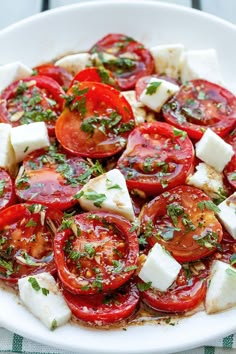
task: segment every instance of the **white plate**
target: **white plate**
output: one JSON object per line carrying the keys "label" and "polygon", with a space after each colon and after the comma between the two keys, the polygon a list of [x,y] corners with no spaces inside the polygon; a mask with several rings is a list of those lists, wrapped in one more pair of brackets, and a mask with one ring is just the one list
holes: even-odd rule
{"label": "white plate", "polygon": [[[94,42],[110,32],[123,33],[133,37],[149,46],[164,43],[182,43],[188,48],[203,49],[213,47],[218,51],[223,76],[228,84],[234,84],[236,77],[235,65],[236,61],[236,50],[233,44],[236,43],[236,27],[224,21],[200,12],[186,8],[150,1],[118,1],[89,2],[57,9],[33,17],[10,27],[0,32],[0,64],[16,60],[20,60],[31,66],[50,60],[65,53],[86,50],[90,48]],[[0,325],[8,329],[33,340],[67,350],[78,351],[82,354],[91,353],[113,354],[118,353],[133,353],[137,354],[152,353],[171,353],[199,346],[217,338],[228,335],[236,331],[236,308],[219,314],[207,316],[204,312],[200,312],[188,318],[183,319],[176,326],[164,325],[148,325],[136,327],[129,327],[126,332],[121,329],[108,331],[102,330],[95,330],[69,324],[52,332],[48,330],[19,304],[16,297],[4,290],[0,290]]]}

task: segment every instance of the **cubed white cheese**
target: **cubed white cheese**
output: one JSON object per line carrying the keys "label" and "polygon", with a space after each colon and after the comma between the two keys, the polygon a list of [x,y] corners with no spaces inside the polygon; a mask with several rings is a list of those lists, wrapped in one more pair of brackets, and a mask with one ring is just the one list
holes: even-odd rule
{"label": "cubed white cheese", "polygon": [[10,63],[0,66],[0,91],[4,90],[6,87],[15,81],[31,76],[33,72],[32,69],[18,61]]}
{"label": "cubed white cheese", "polygon": [[184,52],[184,46],[181,44],[168,44],[164,45],[160,45],[153,47],[150,48],[150,51],[154,59],[156,73],[163,74],[177,79],[179,77],[180,73],[181,59]]}
{"label": "cubed white cheese", "polygon": [[146,88],[141,94],[140,97],[140,101],[145,105],[151,109],[157,112],[159,112],[164,104],[169,99],[176,93],[179,91],[179,86],[176,85],[165,80],[164,80],[157,78],[151,78]]}
{"label": "cubed white cheese", "polygon": [[18,280],[19,292],[20,298],[23,303],[28,310],[35,316],[41,320],[49,329],[54,329],[68,322],[71,317],[71,312],[66,303],[61,293],[58,288],[55,280],[51,274],[45,272],[40,274],[24,277]]}
{"label": "cubed white cheese", "polygon": [[236,269],[224,262],[218,260],[214,260],[211,269],[209,284],[206,295],[205,304],[206,312],[209,314],[225,310],[230,308],[236,305]]}
{"label": "cubed white cheese", "polygon": [[144,263],[139,273],[139,277],[146,283],[151,282],[151,286],[161,291],[166,291],[172,284],[176,279],[181,268],[181,266],[162,246],[156,243],[150,251],[145,262]]}
{"label": "cubed white cheese", "polygon": [[223,191],[224,189],[223,178],[223,174],[217,171],[206,163],[199,163],[196,167],[196,171],[193,175],[189,176],[187,180],[187,184],[191,185],[198,188],[202,190],[208,195],[212,198],[215,198],[219,197],[219,193]]}
{"label": "cubed white cheese", "polygon": [[[130,221],[134,221],[135,217],[133,208],[132,204],[126,184],[125,179],[121,172],[117,169],[113,169],[108,172],[90,180],[81,190],[79,194],[80,195],[79,202],[82,208],[89,211],[100,210],[104,210],[116,213],[125,217]],[[92,194],[98,197],[93,200],[89,197]]]}
{"label": "cubed white cheese", "polygon": [[235,240],[236,238],[236,192],[233,193],[233,194],[221,203],[218,206],[220,210],[218,214],[218,216],[225,228]]}
{"label": "cubed white cheese", "polygon": [[15,175],[17,168],[16,160],[14,150],[11,143],[11,132],[12,128],[10,124],[2,123],[0,123],[0,140],[1,144],[0,151],[0,167],[6,169],[12,176],[16,176]]}
{"label": "cubed white cheese", "polygon": [[11,143],[13,147],[15,154],[17,162],[21,162],[25,157],[26,155],[35,150],[46,147],[50,145],[47,128],[45,122],[37,122],[18,126],[11,129]]}
{"label": "cubed white cheese", "polygon": [[205,132],[200,140],[196,144],[196,156],[200,159],[214,168],[217,172],[222,172],[224,168],[231,159],[234,154],[234,151],[231,145],[227,143],[220,137],[209,128]]}
{"label": "cubed white cheese", "polygon": [[186,51],[183,56],[181,71],[181,80],[183,83],[190,80],[197,79],[203,79],[219,84],[221,84],[223,80],[220,71],[217,53],[215,49],[208,49],[204,50],[196,50]]}
{"label": "cubed white cheese", "polygon": [[90,54],[88,53],[76,53],[78,54],[74,54],[68,55],[60,59],[55,62],[55,65],[58,66],[62,67],[72,74],[73,76],[80,71],[86,68],[90,61]]}

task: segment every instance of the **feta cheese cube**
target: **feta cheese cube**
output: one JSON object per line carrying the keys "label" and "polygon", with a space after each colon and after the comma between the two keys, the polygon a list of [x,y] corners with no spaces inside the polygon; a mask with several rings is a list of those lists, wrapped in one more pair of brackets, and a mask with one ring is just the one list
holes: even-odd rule
{"label": "feta cheese cube", "polygon": [[15,176],[17,170],[17,166],[16,162],[15,153],[11,143],[11,134],[12,128],[10,124],[2,123],[0,123],[0,140],[1,144],[0,153],[0,167],[4,168],[5,169],[13,176]]}
{"label": "feta cheese cube", "polygon": [[185,52],[183,56],[181,71],[181,80],[183,83],[190,80],[197,79],[203,79],[219,84],[221,84],[223,80],[220,71],[218,60],[217,53],[215,49],[207,49],[205,50],[193,50]]}
{"label": "feta cheese cube", "polygon": [[86,68],[90,61],[90,54],[88,53],[76,53],[78,54],[74,54],[68,55],[60,59],[55,62],[55,65],[58,66],[62,67],[72,74],[74,76],[80,71]]}
{"label": "feta cheese cube", "polygon": [[18,126],[11,129],[11,143],[15,152],[16,162],[20,162],[31,152],[38,149],[46,147],[50,145],[47,128],[45,122],[37,122]]}
{"label": "feta cheese cube", "polygon": [[227,143],[220,137],[209,128],[205,132],[200,140],[196,144],[196,156],[200,159],[214,168],[217,172],[222,172],[224,168],[231,159],[234,154],[234,151],[231,145]]}
{"label": "feta cheese cube", "polygon": [[140,102],[141,102],[148,107],[153,110],[157,112],[159,112],[168,99],[170,99],[173,95],[179,91],[179,86],[176,85],[165,80],[155,78],[151,78],[146,88],[141,94],[140,97]]}
{"label": "feta cheese cube", "polygon": [[15,81],[31,76],[33,72],[32,69],[18,61],[10,63],[0,66],[0,91],[4,90],[6,87]]}
{"label": "feta cheese cube", "polygon": [[[100,210],[104,210],[116,213],[125,217],[130,221],[134,221],[135,219],[134,211],[127,187],[125,179],[121,172],[117,169],[113,169],[106,173],[92,179],[85,185],[83,187],[79,193],[79,202],[82,208],[89,211]],[[99,204],[95,201],[90,199],[88,195],[92,193],[101,197]]]}
{"label": "feta cheese cube", "polygon": [[36,317],[40,319],[49,329],[54,329],[68,322],[71,317],[71,312],[66,303],[61,293],[58,288],[55,280],[51,274],[45,272],[40,274],[24,277],[18,280],[19,292],[20,298],[23,303],[28,310]]}
{"label": "feta cheese cube", "polygon": [[166,45],[160,45],[150,48],[150,51],[154,59],[155,67],[155,71],[160,74],[164,74],[173,78],[178,78],[180,74],[181,61],[183,53],[184,53],[184,46],[181,44],[168,44]]}
{"label": "feta cheese cube", "polygon": [[187,178],[187,184],[191,185],[198,188],[202,190],[209,196],[212,198],[218,198],[219,196],[219,192],[223,190],[224,190],[223,178],[223,174],[217,171],[206,163],[199,163],[196,167],[196,172],[192,175]]}
{"label": "feta cheese cube", "polygon": [[205,302],[205,307],[208,314],[214,313],[228,309],[236,305],[236,269],[224,262],[218,260],[214,260],[211,269],[209,284],[207,291]]}
{"label": "feta cheese cube", "polygon": [[225,228],[234,239],[236,239],[236,192],[234,192],[231,196],[218,205],[218,209],[219,207],[220,211],[218,214],[218,216]]}
{"label": "feta cheese cube", "polygon": [[160,245],[157,242],[150,251],[145,262],[144,263],[139,273],[139,277],[146,283],[151,282],[151,286],[161,291],[166,291],[172,284],[176,279],[181,268],[181,265]]}

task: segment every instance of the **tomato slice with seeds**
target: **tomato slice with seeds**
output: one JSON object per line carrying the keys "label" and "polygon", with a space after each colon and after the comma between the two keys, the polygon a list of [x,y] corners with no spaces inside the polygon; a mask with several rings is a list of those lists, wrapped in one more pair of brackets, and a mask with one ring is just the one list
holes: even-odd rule
{"label": "tomato slice with seeds", "polygon": [[226,177],[230,185],[236,189],[236,129],[228,135],[225,140],[227,143],[231,145],[234,151],[234,154],[232,158],[228,164],[226,166],[224,170],[224,174]]}
{"label": "tomato slice with seeds", "polygon": [[60,226],[63,215],[61,211],[36,204],[31,205],[27,204],[17,204],[9,207],[0,212],[0,279],[12,283],[16,283],[21,277],[46,271],[52,273],[56,272],[56,267],[54,262],[53,249],[53,241],[55,230]]}
{"label": "tomato slice with seeds", "polygon": [[50,77],[59,83],[59,85],[63,87],[64,88],[68,88],[73,77],[67,70],[62,67],[56,66],[54,64],[48,63],[47,64],[43,64],[35,67],[34,68],[33,70],[37,73],[36,74],[41,76],[41,75]]}
{"label": "tomato slice with seeds", "polygon": [[32,122],[44,121],[46,124],[48,129],[49,135],[53,136],[55,133],[55,123],[62,110],[64,103],[63,95],[65,94],[62,88],[56,81],[49,77],[43,76],[33,76],[15,82],[8,86],[1,94],[0,109],[0,122],[8,123],[15,127],[24,124],[28,124]]}
{"label": "tomato slice with seeds", "polygon": [[126,319],[131,316],[134,312],[138,304],[139,300],[139,292],[136,286],[133,282],[128,282],[114,292],[109,293],[105,294],[105,293],[93,295],[76,295],[69,292],[64,289],[63,291],[63,295],[66,301],[72,312],[79,320],[83,321],[92,325],[102,326],[109,325],[119,322]]}
{"label": "tomato slice with seeds", "polygon": [[165,104],[162,110],[165,120],[169,123],[187,132],[190,138],[197,140],[201,138],[206,128],[210,128],[217,134],[222,137],[226,136],[236,125],[236,97],[226,89],[220,86],[205,80],[192,80],[181,86],[179,92],[169,101]]}
{"label": "tomato slice with seeds", "polygon": [[7,171],[1,168],[0,169],[0,211],[6,208],[15,203],[16,196],[15,195],[14,183],[12,179]]}
{"label": "tomato slice with seeds", "polygon": [[[101,65],[113,72],[118,81],[120,89],[125,90],[134,88],[135,84],[140,77],[151,74],[154,70],[154,60],[149,50],[142,44],[132,38],[122,34],[109,34],[100,40],[90,49],[90,53],[98,53],[99,60]],[[107,58],[106,54],[114,56]]]}
{"label": "tomato slice with seeds", "polygon": [[72,86],[67,93],[65,108],[58,120],[56,124],[56,136],[62,146],[71,154],[93,158],[102,158],[116,154],[124,148],[128,136],[130,132],[134,127],[134,119],[132,109],[126,99],[121,95],[119,91],[110,86],[97,82],[81,82]]}
{"label": "tomato slice with seeds", "polygon": [[189,173],[191,172],[194,158],[194,153],[193,146],[186,133],[166,123],[160,122],[147,123],[135,128],[129,136],[126,149],[118,161],[117,166],[125,177],[128,188],[132,191],[139,190],[143,191],[148,195],[157,195],[163,191],[184,183]]}
{"label": "tomato slice with seeds", "polygon": [[215,215],[218,208],[205,193],[198,189],[190,186],[182,185],[161,194],[148,203],[142,210],[141,216],[142,234],[143,238],[152,246],[157,242],[167,249],[178,262],[188,262],[200,259],[209,255],[215,251],[222,239],[223,232],[222,227]]}
{"label": "tomato slice with seeds", "polygon": [[41,149],[29,154],[24,160],[18,176],[15,182],[16,190],[16,194],[21,201],[26,201],[29,203],[37,203],[52,207],[57,209],[64,210],[73,206],[78,202],[74,199],[74,195],[79,192],[82,187],[89,179],[91,175],[91,171],[85,160],[79,157],[69,156],[64,153],[60,153],[55,146],[52,146],[48,149]]}
{"label": "tomato slice with seeds", "polygon": [[118,89],[118,84],[117,80],[112,73],[112,72],[102,67],[88,67],[78,72],[73,79],[70,85],[70,87],[72,86],[77,82],[91,81],[92,82],[100,82],[114,87]]}
{"label": "tomato slice with seeds", "polygon": [[64,288],[76,294],[84,295],[87,294],[96,294],[100,292],[109,292],[119,287],[129,280],[137,266],[138,254],[139,250],[137,236],[135,232],[131,232],[131,224],[123,217],[113,214],[102,212],[95,213],[97,214],[87,213],[77,215],[70,219],[69,225],[62,231],[57,233],[55,237],[54,247],[55,261],[57,265],[59,276]]}

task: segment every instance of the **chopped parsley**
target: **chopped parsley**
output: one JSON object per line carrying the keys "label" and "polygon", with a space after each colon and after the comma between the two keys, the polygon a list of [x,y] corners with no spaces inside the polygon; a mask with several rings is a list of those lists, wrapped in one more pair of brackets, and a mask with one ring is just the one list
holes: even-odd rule
{"label": "chopped parsley", "polygon": [[34,277],[30,277],[29,276],[28,281],[31,285],[34,290],[38,292],[39,291],[41,290],[43,295],[47,296],[49,294],[49,290],[43,287],[43,288],[40,286],[36,278]]}
{"label": "chopped parsley", "polygon": [[212,202],[214,201],[209,200],[205,200],[200,202],[197,204],[197,206],[201,211],[204,211],[206,209],[214,211],[215,213],[219,213],[220,211],[219,207]]}
{"label": "chopped parsley", "polygon": [[155,94],[160,86],[161,86],[162,82],[158,81],[152,81],[154,82],[150,82],[146,88],[146,93],[147,95],[151,95]]}

